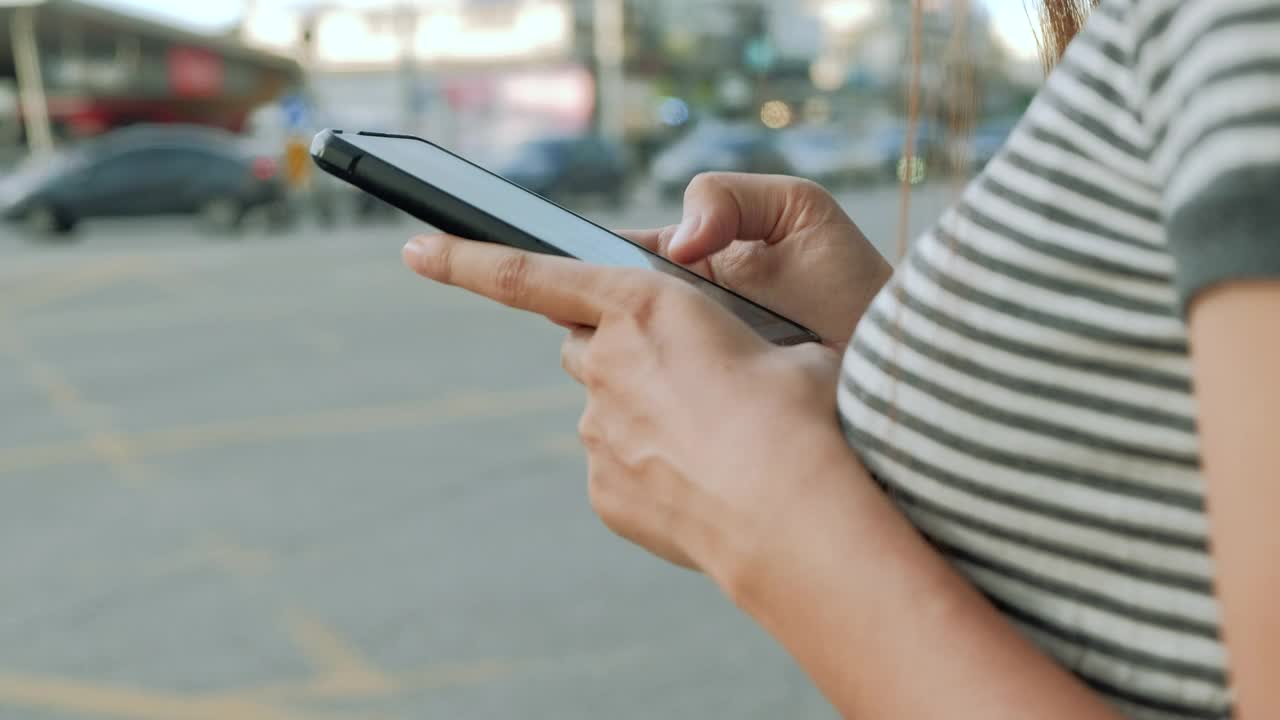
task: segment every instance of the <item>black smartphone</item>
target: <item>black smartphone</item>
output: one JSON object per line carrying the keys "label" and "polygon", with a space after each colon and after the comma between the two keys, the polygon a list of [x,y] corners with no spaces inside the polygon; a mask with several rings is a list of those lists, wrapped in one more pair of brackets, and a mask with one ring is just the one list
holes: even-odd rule
{"label": "black smartphone", "polygon": [[325,129],[315,137],[310,152],[320,168],[358,187],[445,232],[467,238],[500,243],[525,250],[570,257],[605,266],[654,269],[690,283],[736,315],[773,344],[788,345],[821,341],[815,333],[626,239],[435,144],[413,136]]}

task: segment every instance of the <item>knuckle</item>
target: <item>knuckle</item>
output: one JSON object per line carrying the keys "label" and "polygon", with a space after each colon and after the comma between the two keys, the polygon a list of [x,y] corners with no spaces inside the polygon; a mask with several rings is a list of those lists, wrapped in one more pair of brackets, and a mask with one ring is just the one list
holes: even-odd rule
{"label": "knuckle", "polygon": [[508,255],[500,260],[496,266],[494,280],[497,297],[503,304],[513,305],[518,303],[526,296],[528,285],[529,257],[523,253],[516,252]]}
{"label": "knuckle", "polygon": [[584,447],[589,450],[596,450],[603,446],[603,438],[589,414],[585,414],[580,418],[577,429],[578,435]]}
{"label": "knuckle", "polygon": [[686,188],[685,200],[693,200],[705,193],[722,188],[730,174],[722,171],[704,171],[694,176]]}
{"label": "knuckle", "polygon": [[659,292],[656,286],[650,283],[645,283],[635,287],[629,291],[623,304],[628,318],[637,326],[641,328],[646,328],[652,325],[655,317],[658,313],[663,293]]}

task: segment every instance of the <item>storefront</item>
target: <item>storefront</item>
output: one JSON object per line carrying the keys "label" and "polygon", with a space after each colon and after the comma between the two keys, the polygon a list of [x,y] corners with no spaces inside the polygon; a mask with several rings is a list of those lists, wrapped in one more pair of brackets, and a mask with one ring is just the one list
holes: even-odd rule
{"label": "storefront", "polygon": [[302,69],[292,60],[246,47],[232,39],[197,34],[72,0],[0,0],[0,71],[0,143],[25,143],[36,150],[67,139],[97,134],[115,127],[142,122],[191,122],[240,131],[251,110],[302,84]]}

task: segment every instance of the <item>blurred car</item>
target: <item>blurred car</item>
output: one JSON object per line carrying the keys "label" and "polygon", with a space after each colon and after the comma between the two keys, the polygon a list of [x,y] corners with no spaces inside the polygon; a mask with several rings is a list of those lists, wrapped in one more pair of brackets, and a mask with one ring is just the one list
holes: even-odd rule
{"label": "blurred car", "polygon": [[852,130],[836,126],[800,126],[781,131],[778,138],[778,146],[793,173],[798,176],[810,179],[832,188],[878,177],[885,166],[885,159],[876,145]]}
{"label": "blurred car", "polygon": [[499,174],[529,190],[554,200],[583,196],[599,196],[614,207],[621,207],[626,199],[628,179],[628,165],[624,150],[616,144],[596,135],[546,137],[522,145],[508,162],[499,163]]}
{"label": "blurred car", "polygon": [[198,216],[206,228],[222,231],[237,228],[250,210],[265,208],[277,222],[287,215],[286,194],[278,159],[251,152],[235,135],[206,128],[149,125],[129,127],[59,151],[45,160],[33,160],[0,183],[0,215],[9,220],[25,222],[33,231],[43,234],[68,234],[80,221],[92,218],[184,214]]}
{"label": "blurred car", "polygon": [[909,179],[913,183],[925,182],[943,158],[946,138],[937,125],[927,119],[917,123],[912,150],[912,162],[907,166],[907,148],[908,134],[906,121],[889,121],[869,130],[866,136],[868,146],[879,158],[881,172],[891,180]]}
{"label": "blurred car", "polygon": [[1021,118],[1020,115],[992,118],[975,128],[969,148],[969,161],[974,171],[979,171],[992,161],[1005,145]]}
{"label": "blurred car", "polygon": [[668,200],[676,200],[682,197],[685,189],[691,180],[700,173],[712,171],[724,171],[775,174],[793,174],[792,166],[779,148],[775,132],[754,124],[730,125],[703,122],[657,156],[654,162],[652,172],[661,195]]}

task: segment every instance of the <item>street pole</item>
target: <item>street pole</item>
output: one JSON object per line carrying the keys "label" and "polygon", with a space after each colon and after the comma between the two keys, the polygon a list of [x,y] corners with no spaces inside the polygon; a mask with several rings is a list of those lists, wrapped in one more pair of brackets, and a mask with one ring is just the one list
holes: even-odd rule
{"label": "street pole", "polygon": [[29,151],[34,155],[44,155],[52,152],[54,145],[41,69],[35,19],[36,8],[32,6],[23,6],[15,9],[11,30],[11,37],[23,120]]}
{"label": "street pole", "polygon": [[406,2],[397,9],[397,25],[401,32],[401,64],[403,126],[402,131],[413,134],[419,134],[421,130],[419,126],[419,94],[416,60],[416,44],[419,15],[417,7]]}
{"label": "street pole", "polygon": [[594,0],[593,13],[594,48],[597,86],[596,92],[598,130],[605,137],[620,143],[625,137],[625,81],[623,65],[625,54],[624,15],[623,0]]}

